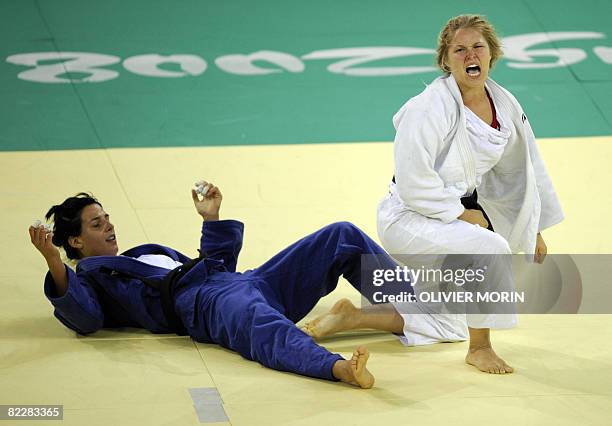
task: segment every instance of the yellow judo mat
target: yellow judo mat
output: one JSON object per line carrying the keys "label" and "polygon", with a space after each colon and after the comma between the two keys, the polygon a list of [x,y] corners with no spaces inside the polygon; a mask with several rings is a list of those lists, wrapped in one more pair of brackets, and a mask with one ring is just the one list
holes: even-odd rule
{"label": "yellow judo mat", "polygon": [[[188,389],[217,388],[224,412],[231,425],[517,425],[609,425],[612,401],[612,326],[611,315],[521,315],[518,329],[492,332],[496,351],[517,370],[514,374],[499,376],[482,373],[463,363],[468,342],[405,348],[392,334],[376,332],[343,333],[321,343],[330,350],[348,357],[357,344],[364,344],[372,351],[368,367],[376,378],[375,388],[367,390],[271,370],[215,345],[195,343],[188,337],[156,335],[140,330],[102,331],[88,337],[77,337],[53,317],[52,307],[43,295],[42,280],[47,268],[43,259],[30,243],[26,228],[52,205],[77,192],[90,190],[102,203],[115,224],[120,251],[141,243],[157,242],[194,255],[200,237],[200,222],[189,195],[193,183],[202,178],[217,184],[224,195],[220,216],[245,222],[245,239],[238,270],[256,267],[290,243],[328,223],[340,220],[351,220],[378,241],[375,224],[377,201],[385,195],[393,168],[392,143],[347,143],[339,144],[119,149],[0,153],[1,268],[0,273],[0,400],[2,404],[63,404],[65,425],[202,425]],[[540,139],[538,143],[567,217],[563,223],[543,233],[551,253],[612,253],[610,214],[612,206],[611,180],[612,137]],[[327,311],[342,296],[359,303],[359,295],[344,281],[337,290],[322,300],[305,321]],[[40,424],[36,420],[1,424]]]}

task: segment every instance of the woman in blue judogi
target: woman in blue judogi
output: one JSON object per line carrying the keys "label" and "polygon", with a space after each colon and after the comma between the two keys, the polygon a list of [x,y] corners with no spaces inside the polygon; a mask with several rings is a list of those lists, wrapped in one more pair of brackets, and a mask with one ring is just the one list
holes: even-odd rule
{"label": "woman in blue judogi", "polygon": [[[105,327],[141,327],[157,333],[189,334],[195,341],[218,344],[271,368],[324,379],[338,380],[369,389],[375,380],[365,367],[369,354],[364,346],[357,347],[349,361],[326,350],[295,326],[315,305],[320,298],[333,291],[341,274],[357,289],[361,288],[361,254],[376,254],[381,268],[393,268],[395,264],[380,247],[354,225],[344,222],[332,224],[298,241],[275,256],[259,268],[241,273],[235,272],[238,255],[242,245],[243,223],[233,220],[218,220],[222,194],[216,186],[210,185],[203,197],[191,191],[196,209],[203,219],[199,258],[193,260],[171,248],[153,244],[140,245],[119,255],[114,227],[100,203],[88,194],[81,193],[51,208],[45,217],[54,223],[52,232],[41,226],[29,228],[31,241],[44,257],[49,268],[44,285],[45,294],[55,308],[55,316],[67,327],[81,334],[88,334]],[[78,260],[76,272],[63,263],[57,247],[63,247],[69,258]]]}

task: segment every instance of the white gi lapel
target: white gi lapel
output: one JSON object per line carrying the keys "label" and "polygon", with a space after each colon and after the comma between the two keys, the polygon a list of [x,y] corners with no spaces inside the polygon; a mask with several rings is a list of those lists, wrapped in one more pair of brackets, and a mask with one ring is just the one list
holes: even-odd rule
{"label": "white gi lapel", "polygon": [[[523,194],[522,204],[514,206],[518,213],[514,218],[506,217],[512,225],[508,235],[505,235],[513,252],[522,251],[526,253],[533,253],[535,249],[536,236],[538,229],[541,206],[541,202],[537,188],[535,174],[528,144],[536,141],[529,141],[530,135],[526,134],[522,118],[522,110],[514,98],[490,78],[487,82],[493,97],[502,113],[511,119],[516,132],[516,137],[523,155],[522,162],[516,166],[523,172],[516,179],[510,182],[511,185],[521,185]],[[512,188],[498,188],[498,194],[512,193]],[[483,182],[488,176],[483,176]],[[479,194],[486,198],[486,194]],[[483,199],[483,206],[487,202]]]}
{"label": "white gi lapel", "polygon": [[457,145],[458,151],[460,155],[465,175],[469,194],[476,188],[476,170],[474,157],[471,148],[467,131],[466,122],[465,111],[460,91],[454,77],[451,75],[441,79],[444,83],[451,94],[456,103],[458,114],[458,119],[457,128],[453,142]]}

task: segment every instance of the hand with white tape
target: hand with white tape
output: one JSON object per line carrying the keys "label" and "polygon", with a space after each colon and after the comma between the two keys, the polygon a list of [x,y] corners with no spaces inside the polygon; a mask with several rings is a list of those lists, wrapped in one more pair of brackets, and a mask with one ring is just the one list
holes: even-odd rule
{"label": "hand with white tape", "polygon": [[219,219],[219,212],[222,199],[222,195],[218,187],[211,183],[204,181],[195,182],[196,189],[191,189],[192,197],[197,213],[202,217],[204,221],[213,221]]}
{"label": "hand with white tape", "polygon": [[29,233],[31,240],[31,242],[47,261],[54,261],[60,258],[60,253],[57,247],[52,242],[53,233],[49,224],[44,224],[39,220],[35,220],[29,228]]}

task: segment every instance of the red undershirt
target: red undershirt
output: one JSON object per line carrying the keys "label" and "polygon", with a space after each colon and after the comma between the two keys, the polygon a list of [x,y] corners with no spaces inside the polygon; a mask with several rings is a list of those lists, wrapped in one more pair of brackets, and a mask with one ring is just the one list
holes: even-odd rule
{"label": "red undershirt", "polygon": [[497,119],[495,107],[491,97],[488,92],[489,91],[485,90],[486,93],[491,107],[492,115],[493,116],[492,121],[490,125],[497,130],[500,130],[501,126]]}

